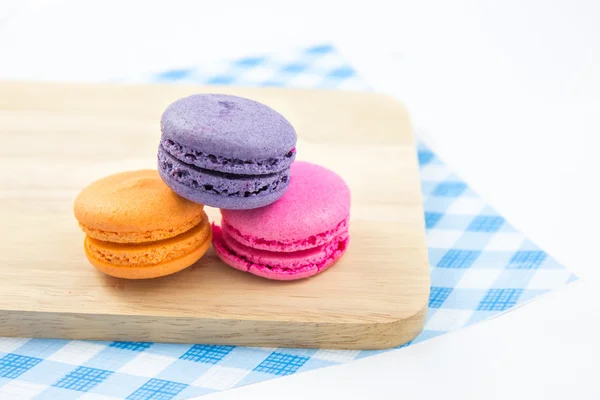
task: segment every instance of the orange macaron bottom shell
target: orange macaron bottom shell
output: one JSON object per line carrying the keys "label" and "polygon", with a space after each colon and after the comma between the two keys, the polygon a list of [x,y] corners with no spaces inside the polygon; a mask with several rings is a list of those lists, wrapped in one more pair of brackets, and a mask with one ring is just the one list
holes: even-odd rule
{"label": "orange macaron bottom shell", "polygon": [[162,263],[150,266],[139,267],[132,267],[112,265],[94,258],[86,252],[86,256],[89,262],[100,271],[108,275],[119,278],[128,279],[147,279],[156,278],[173,274],[189,267],[198,261],[206,252],[210,246],[210,241],[200,247],[189,254],[180,258],[172,260]]}
{"label": "orange macaron bottom shell", "polygon": [[144,243],[134,244],[106,242],[86,236],[84,243],[85,256],[91,264],[103,273],[119,278],[130,279],[149,279],[169,275],[180,271],[194,264],[204,255],[210,246],[212,239],[212,233],[207,215],[205,213],[202,221],[195,227],[177,236],[168,239]]}

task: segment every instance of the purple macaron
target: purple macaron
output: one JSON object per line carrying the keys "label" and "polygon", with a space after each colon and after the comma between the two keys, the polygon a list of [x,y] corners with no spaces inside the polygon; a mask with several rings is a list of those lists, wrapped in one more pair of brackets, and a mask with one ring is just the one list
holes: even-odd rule
{"label": "purple macaron", "polygon": [[197,203],[224,209],[253,209],[273,203],[283,195],[289,184],[290,166],[295,159],[296,133],[293,127],[282,115],[265,105],[253,100],[225,94],[196,94],[176,101],[167,107],[161,118],[161,141],[158,151],[158,170],[163,180],[170,188],[181,196]]}

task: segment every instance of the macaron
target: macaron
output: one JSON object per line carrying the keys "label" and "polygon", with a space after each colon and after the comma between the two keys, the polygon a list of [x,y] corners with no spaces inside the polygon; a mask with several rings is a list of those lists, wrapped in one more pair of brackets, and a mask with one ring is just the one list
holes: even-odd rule
{"label": "macaron", "polygon": [[158,151],[158,167],[161,177],[168,186],[182,197],[201,204],[224,209],[252,209],[271,204],[282,196],[289,184],[289,168],[295,158],[297,134],[291,124],[280,114],[271,108],[254,100],[225,94],[195,94],[178,100],[168,106],[161,117],[161,139]]}
{"label": "macaron", "polygon": [[292,280],[306,278],[322,272],[336,263],[345,252],[349,243],[349,226],[351,197],[349,188],[341,177],[332,171],[320,166],[305,162],[295,162],[291,167],[290,185],[284,195],[277,201],[267,206],[251,210],[221,210],[222,218],[220,227],[213,223],[213,246],[220,259],[233,268],[266,278],[277,280]]}
{"label": "macaron", "polygon": [[126,279],[140,279],[153,278],[172,274],[190,266],[200,259],[210,246],[212,234],[208,218],[201,204],[194,203],[179,196],[166,186],[156,170],[139,170],[119,173],[102,178],[90,184],[81,191],[74,202],[74,214],[81,228],[86,235],[84,241],[84,252],[90,263],[105,274]]}

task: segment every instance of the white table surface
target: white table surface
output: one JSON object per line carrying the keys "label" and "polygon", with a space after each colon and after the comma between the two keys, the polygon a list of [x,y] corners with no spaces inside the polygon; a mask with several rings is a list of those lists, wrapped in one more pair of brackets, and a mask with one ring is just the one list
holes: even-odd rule
{"label": "white table surface", "polygon": [[507,219],[579,276],[583,280],[492,320],[409,347],[339,366],[308,372],[202,397],[208,399],[291,399],[330,395],[346,399],[444,398],[449,399],[596,399],[600,398],[598,336],[600,332],[600,262],[597,254],[600,222],[600,156],[600,24],[600,3],[596,1],[404,1],[337,2],[297,0],[293,2],[231,0],[226,2],[150,1],[0,0],[0,79],[69,80],[100,80],[196,63],[202,60],[251,54],[323,42],[335,43],[368,81],[379,90],[394,94],[409,107],[418,134],[428,144]]}

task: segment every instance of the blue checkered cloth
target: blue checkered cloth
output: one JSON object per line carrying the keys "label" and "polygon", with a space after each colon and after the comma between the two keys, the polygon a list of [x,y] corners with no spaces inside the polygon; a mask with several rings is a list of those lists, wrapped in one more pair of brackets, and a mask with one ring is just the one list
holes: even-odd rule
{"label": "blue checkered cloth", "polygon": [[[15,399],[184,399],[295,373],[343,363],[375,354],[381,351],[340,351],[309,349],[277,349],[228,346],[52,340],[17,338],[0,338],[0,398]],[[424,144],[418,144],[418,150],[431,274],[431,293],[425,330],[407,346],[478,322],[503,312],[572,281],[577,278],[510,225],[454,174]],[[293,52],[262,57],[253,57],[169,71],[141,78],[145,82],[199,83],[369,90],[353,68],[330,46],[324,45]],[[126,78],[123,82],[141,81],[137,79]]]}

